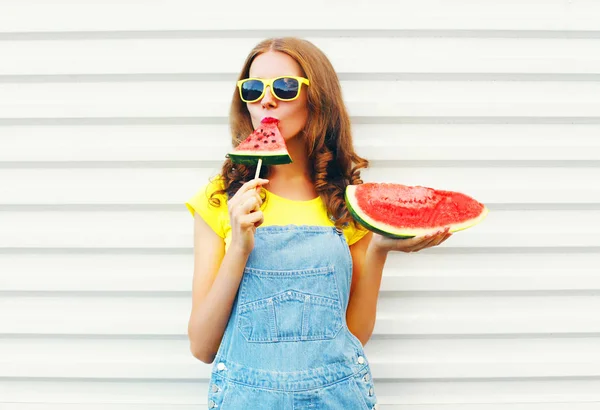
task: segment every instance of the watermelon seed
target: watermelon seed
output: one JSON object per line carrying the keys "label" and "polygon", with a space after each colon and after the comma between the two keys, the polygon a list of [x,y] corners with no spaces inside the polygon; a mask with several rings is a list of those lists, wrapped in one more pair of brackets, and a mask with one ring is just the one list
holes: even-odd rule
{"label": "watermelon seed", "polygon": [[262,141],[266,144],[267,142],[268,144],[268,140],[264,139],[266,140]]}
{"label": "watermelon seed", "polygon": [[257,148],[260,146],[257,144],[253,146],[255,147],[253,148]]}
{"label": "watermelon seed", "polygon": [[277,141],[273,139],[273,140],[270,141],[273,143],[275,143]]}

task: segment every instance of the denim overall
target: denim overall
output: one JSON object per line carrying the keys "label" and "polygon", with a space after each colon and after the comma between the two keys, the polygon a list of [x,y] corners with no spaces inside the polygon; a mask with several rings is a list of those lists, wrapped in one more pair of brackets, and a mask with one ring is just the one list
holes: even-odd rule
{"label": "denim overall", "polygon": [[332,227],[287,225],[258,227],[255,234],[255,246],[247,262],[230,317],[212,368],[208,394],[209,409],[236,410],[264,409],[283,410],[323,409],[370,410],[377,408],[371,371],[361,343],[348,329],[345,318],[351,284],[352,264],[349,248],[341,230]]}

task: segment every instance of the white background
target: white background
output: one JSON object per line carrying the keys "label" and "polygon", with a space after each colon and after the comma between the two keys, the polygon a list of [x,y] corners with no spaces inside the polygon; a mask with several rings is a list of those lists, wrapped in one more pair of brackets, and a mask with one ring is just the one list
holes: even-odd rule
{"label": "white background", "polygon": [[591,1],[541,0],[304,1],[295,3],[156,1],[0,1],[0,410],[172,410],[205,409],[210,367],[190,355],[186,333],[191,299],[193,221],[183,203],[218,169],[229,146],[227,111],[236,76],[250,47],[267,36],[296,35],[310,40],[323,49],[337,68],[353,123],[358,153],[373,161],[363,180],[401,182],[462,191],[487,204],[491,212],[482,224],[459,233],[439,247],[414,254],[391,254],[385,268],[374,335],[367,345],[380,407],[387,410],[598,410],[600,406],[600,3]]}

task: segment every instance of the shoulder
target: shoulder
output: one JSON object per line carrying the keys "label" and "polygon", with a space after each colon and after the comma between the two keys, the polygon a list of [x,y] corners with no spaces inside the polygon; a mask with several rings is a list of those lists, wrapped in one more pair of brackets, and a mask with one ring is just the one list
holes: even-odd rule
{"label": "shoulder", "polygon": [[[196,213],[201,216],[208,225],[220,236],[224,238],[227,232],[228,218],[227,195],[224,193],[214,193],[218,191],[223,190],[224,186],[222,178],[218,175],[212,178],[198,189],[184,204],[193,218]],[[218,202],[213,200],[218,199]]]}
{"label": "shoulder", "polygon": [[[225,186],[224,184],[225,182],[223,178],[219,174],[210,178],[208,182],[201,187],[206,195],[210,196],[213,192],[223,190]],[[226,199],[226,193],[217,194],[217,195]]]}
{"label": "shoulder", "polygon": [[223,190],[224,186],[222,178],[218,175],[212,178],[198,189],[196,191],[186,202],[186,206],[193,216],[195,210],[200,207],[204,208],[210,204],[211,198],[215,198],[219,200],[219,204],[215,208],[226,208],[227,204],[227,197],[225,193],[218,193],[214,195],[213,194],[218,191]]}
{"label": "shoulder", "polygon": [[349,246],[357,242],[365,236],[369,231],[358,223],[353,221],[348,223],[348,224],[343,230],[347,241]]}

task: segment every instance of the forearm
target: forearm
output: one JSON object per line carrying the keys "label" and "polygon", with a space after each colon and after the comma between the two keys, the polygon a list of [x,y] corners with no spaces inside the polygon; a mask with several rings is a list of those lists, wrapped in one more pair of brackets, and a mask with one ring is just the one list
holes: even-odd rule
{"label": "forearm", "polygon": [[362,268],[358,270],[361,274],[357,281],[350,300],[346,316],[349,329],[361,342],[364,346],[372,335],[376,319],[377,304],[380,288],[383,270],[387,256],[387,251],[379,249],[371,243],[367,249]]}
{"label": "forearm", "polygon": [[193,308],[188,325],[188,335],[190,342],[190,348],[194,356],[207,363],[212,362],[220,344],[231,313],[233,303],[241,281],[248,256],[233,246],[224,256],[215,279],[206,296],[198,305]]}

